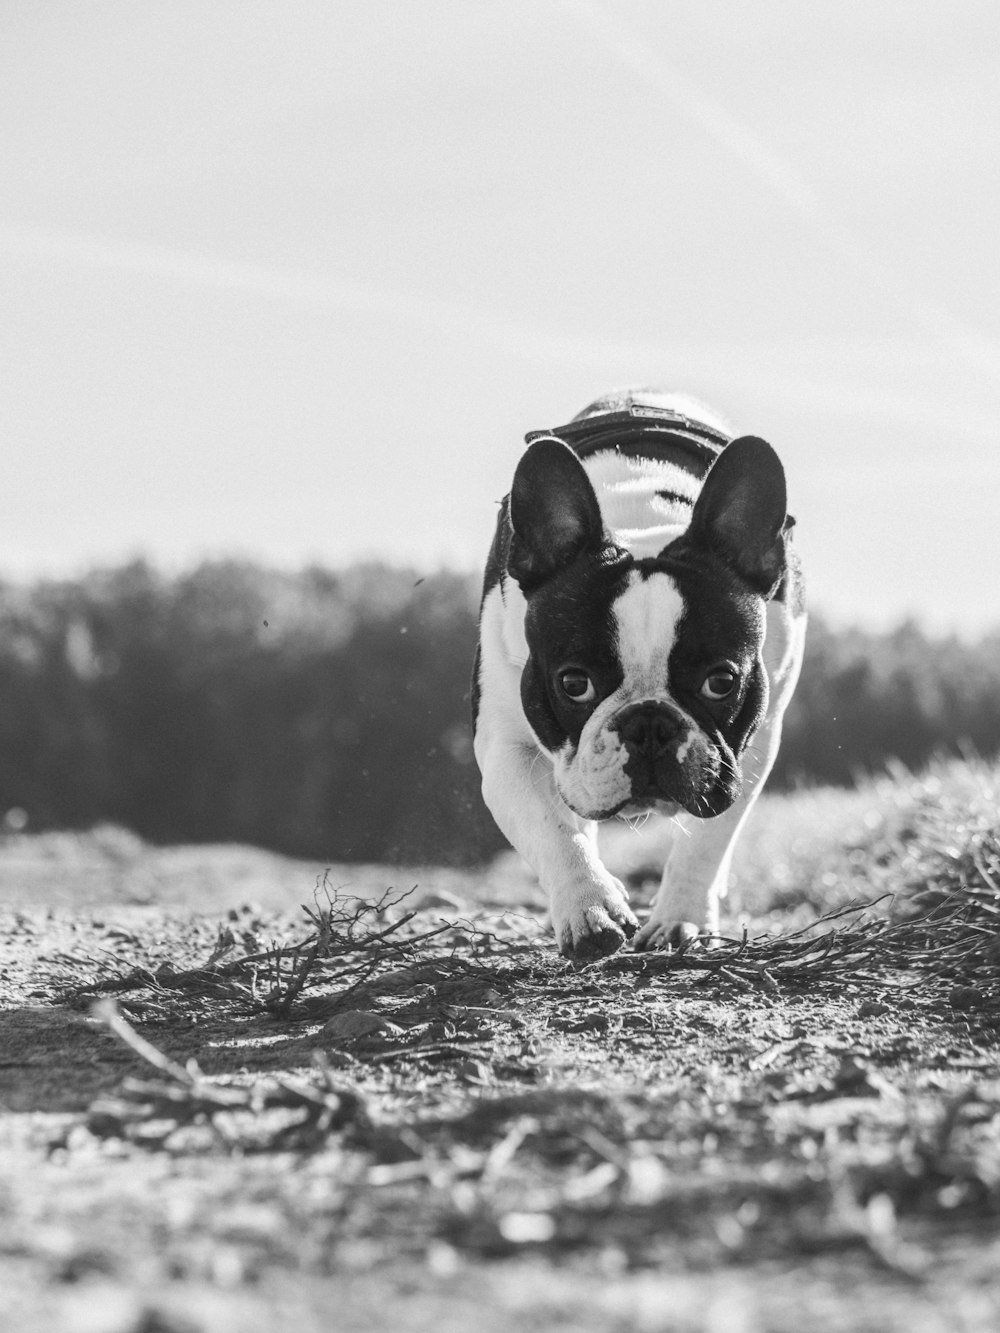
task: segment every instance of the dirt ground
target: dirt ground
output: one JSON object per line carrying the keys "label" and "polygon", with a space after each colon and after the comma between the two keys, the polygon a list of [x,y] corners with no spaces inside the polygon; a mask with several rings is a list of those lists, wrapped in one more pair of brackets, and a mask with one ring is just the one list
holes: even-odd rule
{"label": "dirt ground", "polygon": [[[756,1333],[772,1330],[996,1330],[1000,1323],[1000,971],[996,935],[996,773],[963,769],[842,793],[771,799],[739,865],[729,944],[683,956],[628,954],[579,970],[557,958],[531,878],[512,855],[484,872],[306,865],[244,847],[153,849],[121,830],[11,837],[0,848],[0,1325],[20,1333],[221,1333],[289,1329],[624,1329]],[[905,905],[916,891],[969,894],[977,909],[919,929]],[[653,830],[611,849],[642,907],[657,836]],[[848,909],[863,886],[869,899],[892,887],[897,908]],[[801,932],[830,906],[843,915]]]}

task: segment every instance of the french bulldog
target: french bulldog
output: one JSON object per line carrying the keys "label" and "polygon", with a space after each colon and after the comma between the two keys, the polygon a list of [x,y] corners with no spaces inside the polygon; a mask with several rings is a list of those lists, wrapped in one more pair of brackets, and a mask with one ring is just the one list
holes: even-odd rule
{"label": "french bulldog", "polygon": [[[596,400],[565,427],[531,433],[501,508],[484,580],[472,694],[475,751],[487,804],[501,831],[534,870],[550,901],[551,920],[561,954],[579,962],[610,954],[632,938],[639,950],[674,947],[717,931],[735,840],[777,755],[782,721],[801,666],[806,621],[799,564],[791,545],[784,470],[771,445],[754,435],[734,438],[726,423],[700,404],[656,391],[629,391]],[[596,823],[617,817],[628,820],[649,810],[671,816],[677,828],[649,918],[640,929],[622,883],[601,863]]]}

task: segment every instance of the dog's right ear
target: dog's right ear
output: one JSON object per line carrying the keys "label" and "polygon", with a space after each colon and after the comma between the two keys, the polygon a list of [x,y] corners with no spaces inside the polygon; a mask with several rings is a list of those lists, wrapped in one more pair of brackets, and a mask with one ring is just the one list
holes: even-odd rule
{"label": "dog's right ear", "polygon": [[531,442],[518,464],[511,489],[509,514],[513,533],[508,560],[508,571],[526,593],[569,564],[582,550],[603,545],[604,529],[598,500],[583,465],[570,447],[554,436],[545,436]]}

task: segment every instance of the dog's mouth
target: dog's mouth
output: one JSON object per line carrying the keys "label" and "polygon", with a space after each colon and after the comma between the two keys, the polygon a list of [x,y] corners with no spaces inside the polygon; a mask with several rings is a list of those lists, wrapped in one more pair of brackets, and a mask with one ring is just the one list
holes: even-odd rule
{"label": "dog's mouth", "polygon": [[605,810],[585,811],[576,808],[569,801],[565,802],[573,812],[581,818],[591,821],[603,821],[613,818],[618,818],[627,823],[654,814],[671,817],[681,812],[682,807],[678,802],[652,796],[634,797],[630,796]]}
{"label": "dog's mouth", "polygon": [[615,816],[626,822],[655,813],[667,817],[672,817],[680,812],[681,807],[678,802],[656,797],[642,797],[640,798],[631,798],[625,802],[614,812]]}

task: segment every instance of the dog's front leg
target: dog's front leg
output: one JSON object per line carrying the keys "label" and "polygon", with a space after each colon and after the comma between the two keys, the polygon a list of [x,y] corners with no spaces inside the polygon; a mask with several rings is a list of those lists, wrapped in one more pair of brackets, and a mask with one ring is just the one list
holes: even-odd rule
{"label": "dog's front leg", "polygon": [[776,758],[781,736],[781,714],[769,717],[759,731],[742,764],[743,794],[726,812],[705,821],[687,815],[678,818],[679,829],[664,870],[662,880],[649,917],[636,938],[636,949],[655,949],[684,942],[700,934],[717,935],[719,930],[719,902],[726,895],[733,852],[740,832]]}
{"label": "dog's front leg", "polygon": [[719,929],[719,900],[726,895],[732,855],[740,829],[748,814],[753,800],[753,793],[738,800],[728,811],[706,822],[687,815],[676,819],[679,826],[649,918],[637,936],[635,947],[639,950],[657,949],[682,943],[700,934],[715,935]]}
{"label": "dog's front leg", "polygon": [[719,900],[726,896],[733,853],[741,830],[776,759],[780,746],[783,717],[795,687],[803,659],[806,616],[790,614],[784,604],[773,602],[768,605],[764,659],[770,682],[770,704],[768,714],[742,759],[743,794],[728,811],[707,821],[681,815],[678,829],[649,918],[636,937],[636,949],[654,949],[682,942],[700,933],[711,935],[719,933]]}
{"label": "dog's front leg", "polygon": [[726,812],[705,821],[688,815],[677,818],[679,826],[649,918],[636,937],[636,949],[643,950],[675,945],[700,934],[717,935],[719,930],[719,902],[726,895],[733,853],[740,832],[776,758],[780,744],[783,707],[790,690],[781,697],[780,706],[762,725],[742,762],[743,794]]}
{"label": "dog's front leg", "polygon": [[627,904],[625,887],[601,864],[590,826],[572,813],[560,798],[554,784],[550,760],[537,747],[520,742],[491,740],[480,733],[476,739],[476,752],[483,779],[483,797],[502,832],[533,869],[549,898],[552,922],[560,952],[570,959],[585,960],[613,953],[635,933],[638,924]]}

